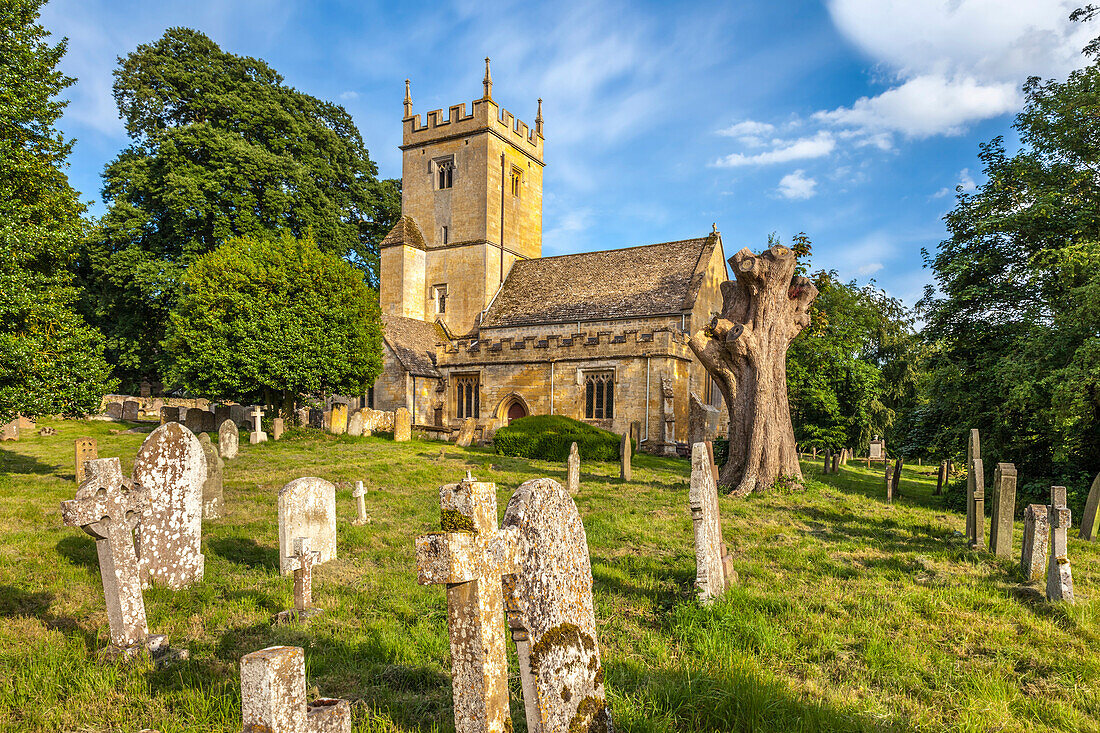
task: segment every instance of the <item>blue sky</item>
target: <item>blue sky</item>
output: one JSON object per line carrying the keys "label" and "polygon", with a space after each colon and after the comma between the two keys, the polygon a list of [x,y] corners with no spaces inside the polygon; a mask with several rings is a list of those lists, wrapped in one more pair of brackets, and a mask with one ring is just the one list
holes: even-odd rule
{"label": "blue sky", "polygon": [[116,59],[177,25],[200,29],[230,52],[263,58],[299,90],[343,104],[351,113],[384,177],[399,177],[403,81],[410,77],[415,112],[421,113],[480,97],[484,56],[492,57],[495,100],[532,125],[538,97],[543,97],[545,122],[544,255],[553,255],[702,236],[717,222],[728,256],[744,246],[759,250],[774,230],[785,240],[802,230],[814,241],[813,268],[836,269],[844,279],[874,280],[888,292],[912,305],[931,276],[922,266],[921,247],[932,249],[946,235],[942,217],[953,205],[955,187],[980,181],[977,144],[1002,133],[1012,142],[1011,121],[1021,103],[1020,84],[1030,75],[1063,77],[1084,62],[1079,50],[1100,30],[1067,21],[1078,0],[857,0],[702,2],[555,2],[489,3],[470,0],[378,3],[355,0],[189,0],[182,2],[111,0],[53,0],[42,10],[45,27],[71,41],[63,69],[77,78],[61,128],[78,140],[68,174],[87,200],[98,200],[102,168],[127,142],[110,90]]}

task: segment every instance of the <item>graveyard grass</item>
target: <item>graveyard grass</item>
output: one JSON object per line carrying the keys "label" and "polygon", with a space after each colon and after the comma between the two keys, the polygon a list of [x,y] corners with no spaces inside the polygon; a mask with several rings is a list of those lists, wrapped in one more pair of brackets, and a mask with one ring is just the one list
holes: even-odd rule
{"label": "graveyard grass", "polygon": [[[720,500],[724,531],[741,583],[709,608],[693,603],[694,554],[687,500],[689,461],[636,455],[632,482],[618,480],[618,464],[584,462],[578,503],[591,548],[597,621],[614,721],[620,731],[983,730],[1098,730],[1100,724],[1100,566],[1100,546],[1078,540],[1073,529],[1069,546],[1078,605],[1048,604],[1041,585],[1021,583],[1013,563],[965,547],[963,515],[942,510],[930,468],[906,467],[895,504],[884,504],[881,469],[852,464],[835,476],[821,476],[820,463],[805,462],[806,489]],[[445,589],[417,586],[413,539],[439,527],[438,485],[472,474],[498,484],[500,513],[519,482],[542,475],[564,481],[565,465],[503,456],[433,442],[291,434],[286,439],[253,447],[243,439],[240,458],[226,462],[225,517],[203,523],[206,580],[187,591],[150,590],[144,594],[151,630],[190,650],[190,660],[162,670],[143,662],[122,667],[95,661],[109,637],[94,542],[78,529],[61,526],[59,502],[74,496],[73,439],[86,435],[98,438],[100,457],[120,456],[127,473],[144,435],[108,433],[126,424],[43,421],[59,434],[0,444],[0,731],[240,731],[239,659],[246,653],[279,643],[305,647],[310,693],[352,699],[355,731],[452,730]],[[338,559],[315,570],[314,600],[326,612],[308,625],[271,626],[272,614],[292,606],[292,579],[278,576],[277,493],[285,482],[309,474],[338,482]],[[364,480],[370,525],[355,527],[354,481]],[[513,721],[525,730],[514,650],[510,662]],[[1017,517],[1014,553],[1019,552],[1022,522]]]}

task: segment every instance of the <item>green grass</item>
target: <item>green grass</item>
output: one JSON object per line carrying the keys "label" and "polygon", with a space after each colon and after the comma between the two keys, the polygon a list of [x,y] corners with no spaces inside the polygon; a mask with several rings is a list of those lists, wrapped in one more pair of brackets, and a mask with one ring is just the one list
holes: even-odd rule
{"label": "green grass", "polygon": [[[1100,730],[1100,605],[1091,600],[1100,577],[1100,546],[1069,540],[1078,605],[1049,604],[1038,585],[1021,583],[1012,564],[964,547],[964,516],[944,510],[932,496],[934,468],[904,470],[901,500],[886,506],[879,468],[847,467],[837,476],[820,476],[820,464],[806,462],[807,490],[722,500],[724,532],[742,582],[711,607],[701,608],[691,599],[695,566],[687,501],[688,462],[637,455],[632,483],[619,482],[615,463],[583,463],[579,506],[590,542],[598,629],[616,727],[622,731],[841,730],[1065,731]],[[93,541],[77,529],[60,525],[59,502],[74,496],[72,440],[85,434],[98,438],[101,457],[119,455],[128,471],[143,435],[110,435],[111,422],[47,422],[60,434],[0,444],[0,731],[240,731],[238,659],[273,643],[305,647],[309,687],[352,700],[356,731],[453,730],[444,588],[416,585],[413,538],[439,526],[438,486],[471,471],[498,484],[500,512],[518,483],[535,476],[564,477],[564,466],[434,443],[315,435],[253,446],[226,467],[226,517],[204,524],[205,581],[186,591],[150,590],[145,597],[151,630],[190,650],[191,660],[160,670],[144,663],[116,666],[96,661],[96,651],[107,644],[105,611]],[[271,627],[270,616],[292,604],[291,581],[277,575],[277,492],[285,482],[308,474],[338,483],[338,558],[315,571],[315,601],[327,611],[308,625]],[[353,527],[355,480],[365,481],[371,525]],[[517,730],[525,730],[514,655],[511,704]]]}

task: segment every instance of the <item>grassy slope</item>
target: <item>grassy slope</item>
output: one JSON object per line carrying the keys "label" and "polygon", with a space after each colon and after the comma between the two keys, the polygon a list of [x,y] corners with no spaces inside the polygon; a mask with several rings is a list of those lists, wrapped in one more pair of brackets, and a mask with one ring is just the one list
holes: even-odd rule
{"label": "grassy slope", "polygon": [[[616,725],[624,731],[767,730],[1098,730],[1100,720],[1100,604],[1091,600],[1100,578],[1100,547],[1071,538],[1070,551],[1079,603],[1074,607],[1047,604],[1039,587],[1019,582],[1010,563],[964,548],[963,517],[937,508],[930,477],[906,469],[899,503],[884,505],[879,472],[850,466],[838,476],[820,477],[818,464],[806,464],[807,491],[722,501],[724,528],[742,583],[709,609],[692,603],[694,556],[686,496],[687,462],[636,456],[633,483],[621,483],[616,464],[583,464],[580,506],[591,550],[600,638]],[[536,475],[563,478],[564,466],[429,443],[322,436],[242,448],[242,456],[226,466],[227,517],[205,524],[206,581],[187,591],[150,590],[145,597],[151,629],[190,649],[191,660],[166,670],[97,664],[94,652],[106,644],[106,621],[94,543],[79,530],[60,526],[58,503],[73,496],[72,439],[85,434],[99,438],[101,456],[120,455],[127,471],[143,435],[109,435],[110,422],[58,422],[59,435],[0,444],[0,731],[161,730],[240,731],[238,661],[243,654],[275,643],[305,646],[310,687],[354,700],[356,731],[451,730],[448,646],[444,590],[416,585],[413,537],[438,527],[438,485],[459,479],[466,468],[499,485],[500,512],[516,485]],[[286,480],[316,474],[338,483],[339,558],[315,574],[315,600],[328,611],[306,627],[270,627],[270,615],[292,605],[291,582],[277,575],[276,496]],[[350,484],[364,479],[372,525],[354,528]],[[513,712],[517,730],[524,729],[513,656]]]}

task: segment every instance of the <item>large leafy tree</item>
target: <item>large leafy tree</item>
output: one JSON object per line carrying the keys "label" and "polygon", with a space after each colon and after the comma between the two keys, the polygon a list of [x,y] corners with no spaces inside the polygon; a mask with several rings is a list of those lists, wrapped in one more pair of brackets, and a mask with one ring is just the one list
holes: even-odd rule
{"label": "large leafy tree", "polygon": [[83,271],[90,285],[89,311],[109,336],[109,355],[128,384],[167,368],[159,351],[169,313],[176,301],[181,275],[195,259],[234,237],[266,237],[285,231],[300,237],[310,232],[322,249],[352,262],[369,285],[377,282],[378,243],[400,213],[398,181],[381,180],[353,120],[342,107],[313,97],[284,84],[282,77],[262,60],[226,53],[204,34],[187,28],[170,28],[156,43],[142,45],[122,60],[115,73],[114,96],[133,143],[105,168],[103,194],[108,210],[87,249]]}
{"label": "large leafy tree", "polygon": [[376,294],[365,285],[359,271],[337,256],[320,251],[310,237],[299,239],[287,232],[271,238],[244,237],[233,240],[194,260],[184,275],[182,293],[171,316],[165,348],[172,365],[168,376],[194,393],[212,398],[280,405],[288,415],[298,395],[323,391],[362,394],[381,371],[381,320]]}
{"label": "large leafy tree", "polygon": [[96,410],[104,393],[112,386],[103,356],[102,337],[77,315],[72,307],[78,295],[68,271],[84,229],[84,208],[63,170],[74,141],[65,139],[54,126],[66,103],[55,97],[74,82],[56,68],[67,47],[64,41],[50,45],[47,31],[37,22],[41,0],[9,0],[0,4],[0,294],[0,423],[8,420],[16,413],[31,415],[60,413],[75,414]]}

